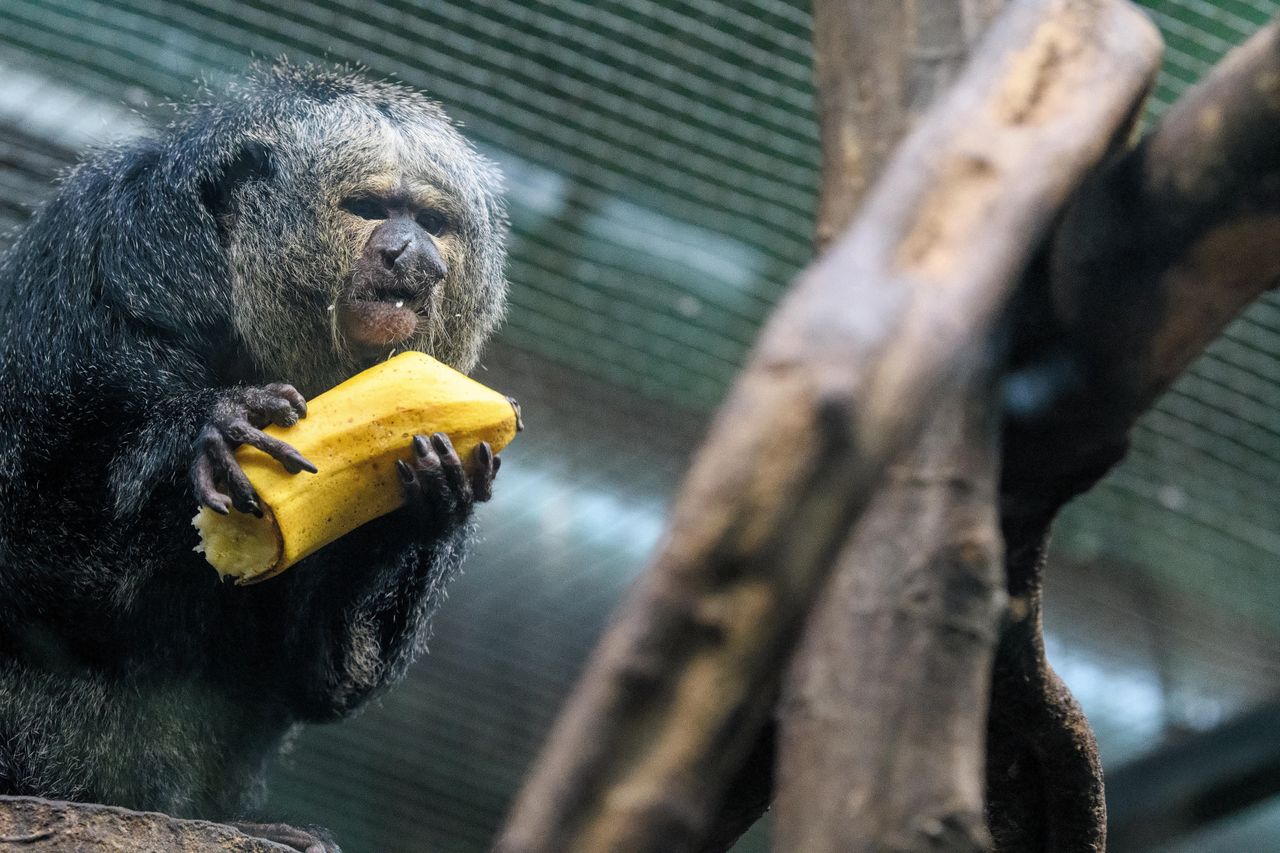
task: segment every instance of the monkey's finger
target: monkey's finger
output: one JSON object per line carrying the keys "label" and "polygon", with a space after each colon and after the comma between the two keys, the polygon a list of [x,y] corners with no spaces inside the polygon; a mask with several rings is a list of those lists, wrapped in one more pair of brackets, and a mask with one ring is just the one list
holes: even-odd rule
{"label": "monkey's finger", "polygon": [[425,498],[438,500],[439,497],[445,497],[452,503],[452,491],[441,469],[438,465],[437,467],[415,470],[415,481],[419,490]]}
{"label": "monkey's finger", "polygon": [[[413,449],[418,456],[414,467],[402,462],[396,466],[404,485],[407,499],[427,514],[433,525],[457,513],[458,500],[445,478],[438,455],[421,436],[416,436]],[[425,447],[425,452],[418,452]]]}
{"label": "monkey's finger", "polygon": [[257,495],[239,463],[228,449],[227,455],[217,463],[223,468],[223,477],[227,482],[227,491],[232,493],[232,505],[242,512],[262,518],[262,509],[257,503]]}
{"label": "monkey's finger", "polygon": [[411,443],[412,448],[416,458],[417,467],[421,469],[422,467],[427,466],[439,467],[440,461],[438,456],[428,440],[425,436],[419,434],[414,436]]}
{"label": "monkey's finger", "polygon": [[225,431],[228,438],[236,444],[247,444],[261,450],[279,461],[288,472],[294,474],[304,470],[315,474],[318,469],[289,444],[264,433],[244,420],[239,420],[229,424]]}
{"label": "monkey's finger", "polygon": [[222,515],[229,514],[229,498],[218,490],[214,481],[214,474],[211,460],[205,453],[201,452],[197,456],[190,469],[190,476],[192,484],[198,503],[205,506]]}
{"label": "monkey's finger", "polygon": [[264,414],[270,423],[283,427],[293,426],[299,420],[299,416],[293,405],[286,399],[282,397],[275,397],[270,399],[264,410]]}
{"label": "monkey's finger", "polygon": [[451,441],[446,434],[438,432],[432,435],[431,444],[440,458],[442,471],[449,486],[462,502],[470,502],[472,498],[472,489],[461,460]]}
{"label": "monkey's finger", "polygon": [[412,468],[413,472],[416,476],[416,484],[420,487],[424,487],[427,478],[419,475],[430,475],[429,479],[433,485],[438,484],[440,488],[447,488],[447,481],[443,478],[441,460],[435,449],[426,437],[422,435],[415,435],[412,441],[412,447],[415,458]]}
{"label": "monkey's finger", "polygon": [[471,488],[474,501],[479,502],[488,501],[492,496],[492,485],[496,472],[495,457],[490,446],[487,442],[482,442],[472,451],[473,463],[471,478]]}
{"label": "monkey's finger", "polygon": [[237,417],[229,418],[226,423],[243,416],[253,427],[260,428],[272,424],[285,427],[292,426],[299,418],[299,414],[293,401],[278,391],[286,386],[276,385],[257,388],[247,388],[242,391],[243,413],[237,413]]}
{"label": "monkey's finger", "polygon": [[256,493],[234,456],[232,449],[218,429],[211,426],[202,431],[199,441],[199,458],[204,461],[210,474],[210,482],[224,482],[225,492],[230,494],[231,504],[240,512],[253,514],[261,517],[262,513],[257,501]]}
{"label": "monkey's finger", "polygon": [[291,385],[286,383],[273,383],[266,386],[266,390],[276,396],[285,399],[299,418],[305,418],[307,414],[307,406],[304,396]]}

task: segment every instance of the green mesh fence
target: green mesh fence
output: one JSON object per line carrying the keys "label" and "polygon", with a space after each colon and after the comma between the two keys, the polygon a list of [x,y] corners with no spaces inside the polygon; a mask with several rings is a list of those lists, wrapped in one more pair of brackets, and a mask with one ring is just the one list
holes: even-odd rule
{"label": "green mesh fence", "polygon": [[[129,104],[145,118],[164,119],[158,104],[187,96],[198,77],[215,88],[257,59],[287,55],[295,61],[359,64],[434,94],[508,175],[513,224],[511,312],[501,338],[511,364],[526,355],[594,377],[605,387],[698,421],[722,398],[763,318],[808,256],[818,157],[812,102],[807,4],[777,0],[674,0],[506,2],[301,2],[297,0],[0,0],[0,67],[27,69],[109,103]],[[1130,459],[1062,518],[1057,542],[1064,555],[1115,557],[1143,567],[1160,582],[1280,629],[1280,299],[1274,293],[1252,308],[1173,389],[1137,430]],[[479,849],[621,582],[595,588],[570,570],[538,598],[539,607],[589,614],[570,632],[532,607],[503,621],[500,590],[517,588],[507,572],[494,588],[475,589],[476,613],[518,630],[508,636],[468,632],[467,611],[455,609],[441,640],[496,669],[521,665],[529,725],[510,739],[476,737],[474,728],[419,736],[410,747],[436,762],[438,772],[406,780],[426,802],[395,800],[396,768],[354,759],[379,733],[361,722],[309,742],[291,772],[302,804],[329,803],[363,784],[368,808],[310,819],[359,827],[368,849],[395,849],[396,832],[422,831],[406,849]],[[1148,112],[1154,119],[1227,50],[1280,10],[1280,2],[1172,0],[1144,3],[1167,39],[1166,59]],[[593,496],[565,532],[512,496],[504,511],[525,513],[548,542],[539,559],[586,566],[619,516],[604,497]],[[0,227],[19,221],[42,189],[58,153],[18,131],[0,153]],[[380,721],[409,720],[423,704],[475,714],[476,703],[458,705],[443,676],[407,686]],[[594,470],[580,445],[547,442],[541,464],[580,483]],[[511,560],[533,559],[513,520],[493,534]],[[656,507],[623,563],[633,572],[655,534]],[[378,802],[433,815],[431,827],[393,820]],[[560,494],[529,473],[526,490],[544,505]],[[350,765],[341,779],[324,778],[326,754]],[[544,397],[553,406],[578,390],[568,385]],[[638,441],[609,443],[609,453],[626,454]],[[658,479],[668,488],[679,472]]]}
{"label": "green mesh fence", "polygon": [[[1104,554],[1128,559],[1148,567],[1153,575],[1196,595],[1223,602],[1246,617],[1280,625],[1280,420],[1280,298],[1273,291],[1250,309],[1209,350],[1139,424],[1129,459],[1085,498],[1069,508],[1058,527],[1059,548],[1081,556]],[[1280,11],[1280,3],[1184,0],[1146,3],[1168,46],[1149,112],[1154,119],[1225,53]]]}

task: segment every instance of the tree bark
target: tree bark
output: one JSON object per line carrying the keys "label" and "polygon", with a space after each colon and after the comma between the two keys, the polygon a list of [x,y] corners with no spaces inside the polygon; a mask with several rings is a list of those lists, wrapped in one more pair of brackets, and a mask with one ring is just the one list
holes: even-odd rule
{"label": "tree bark", "polygon": [[[1139,146],[1117,156],[1078,191],[1053,242],[1050,276],[1030,296],[1018,346],[1022,361],[1008,383],[1002,510],[1015,621],[1000,645],[993,689],[989,765],[990,815],[999,850],[1102,850],[1104,809],[1098,757],[1082,713],[1045,660],[1041,627],[1041,580],[1048,529],[1060,507],[1098,481],[1124,455],[1132,423],[1241,310],[1280,278],[1280,145],[1280,24],[1273,22],[1225,58],[1203,82],[1184,95]],[[1097,829],[1086,834],[1090,813]]]}
{"label": "tree bark", "polygon": [[231,827],[206,821],[177,819],[153,812],[138,812],[116,807],[45,800],[40,798],[0,796],[0,849],[30,851],[34,853],[76,853],[87,850],[109,853],[134,853],[141,850],[161,850],[173,853],[207,853],[212,850],[240,853],[292,853],[291,848],[269,841],[248,836]]}
{"label": "tree bark", "polygon": [[[972,366],[935,405],[916,448],[895,467],[840,556],[835,575],[816,605],[789,671],[779,715],[780,753],[774,849],[815,851],[948,849],[981,850],[989,846],[983,815],[984,733],[991,667],[1005,593],[997,512],[998,426],[994,363]],[[950,0],[898,6],[903,32],[866,34],[860,25],[879,4],[873,0],[815,2],[816,65],[823,143],[857,137],[869,151],[890,150],[912,119],[952,83],[969,48],[1002,4]],[[874,158],[825,157],[817,238],[843,230],[853,206],[849,200],[880,166]],[[839,103],[856,89],[864,66],[892,68],[877,84],[901,97],[892,120]],[[836,46],[830,32],[843,29],[852,37]]]}
{"label": "tree bark", "polygon": [[1004,4],[1004,0],[921,0],[913,4],[894,0],[817,0],[813,5],[814,75],[819,124],[823,175],[819,193],[815,231],[815,245],[823,249],[848,227],[860,202],[911,125],[959,73],[971,43]]}
{"label": "tree bark", "polygon": [[780,748],[774,848],[781,851],[932,850],[979,851],[989,847],[983,812],[986,708],[1005,592],[997,511],[998,420],[991,371],[978,370],[933,406],[933,417],[914,452],[891,470],[886,483],[842,554],[837,572],[807,625],[806,636],[791,666],[780,714]]}
{"label": "tree bark", "polygon": [[531,773],[497,846],[501,851],[689,850],[704,838],[727,783],[738,773],[769,712],[776,681],[805,615],[888,462],[916,436],[936,393],[966,366],[986,361],[986,343],[1016,279],[1061,204],[1128,116],[1154,65],[1154,31],[1120,2],[1072,0],[1019,0],[1000,21],[960,81],[907,139],[870,196],[857,223],[797,281],[763,331],[748,365],[715,421],[679,496],[669,531],[652,566],[617,614]]}

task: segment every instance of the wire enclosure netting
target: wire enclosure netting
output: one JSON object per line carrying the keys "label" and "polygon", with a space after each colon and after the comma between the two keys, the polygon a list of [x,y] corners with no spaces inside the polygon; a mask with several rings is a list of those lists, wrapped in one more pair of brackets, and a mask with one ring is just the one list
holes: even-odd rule
{"label": "wire enclosure netting", "polygon": [[[431,678],[417,677],[389,698],[378,718],[307,736],[284,776],[282,797],[308,819],[357,827],[355,849],[480,849],[607,611],[658,535],[663,504],[698,424],[722,397],[768,311],[809,256],[818,155],[812,100],[808,4],[778,0],[605,0],[345,3],[338,0],[0,0],[0,65],[29,70],[104,102],[131,104],[147,120],[164,121],[162,102],[187,97],[199,77],[216,89],[255,58],[359,64],[435,95],[507,174],[513,223],[511,312],[487,380],[526,398],[526,412],[580,426],[530,431],[512,450],[478,556],[454,596],[469,603],[442,613]],[[1159,583],[1280,631],[1280,297],[1272,293],[1232,326],[1139,426],[1130,458],[1092,493],[1069,509],[1058,528],[1058,549],[1072,559],[1108,558],[1138,566]],[[1145,2],[1169,45],[1148,113],[1158,115],[1225,52],[1280,10],[1278,2]],[[47,120],[41,133],[10,132],[0,147],[0,227],[20,221],[66,153],[49,149]],[[403,764],[388,761],[377,726],[395,726]],[[27,108],[33,123],[48,105],[30,91]],[[1152,734],[1134,725],[1130,749]],[[585,393],[578,374],[596,379],[598,390]],[[465,728],[435,723],[466,715]]]}
{"label": "wire enclosure netting", "polygon": [[[818,159],[809,66],[808,13],[803,4],[766,0],[735,4],[693,0],[622,2],[315,3],[207,0],[5,0],[0,5],[0,43],[10,55],[112,100],[142,105],[189,95],[193,78],[204,78],[215,88],[254,58],[288,55],[296,61],[359,63],[435,94],[507,168],[514,225],[512,312],[503,337],[512,344],[631,390],[695,411],[706,411],[722,396],[762,318],[807,257]],[[1260,619],[1280,611],[1280,585],[1266,582],[1265,570],[1280,563],[1279,500],[1271,487],[1280,472],[1280,434],[1272,416],[1280,389],[1280,299],[1272,295],[1247,314],[1142,425],[1131,461],[1064,521],[1061,545],[1077,553],[1109,552],[1155,566],[1208,595],[1225,596]],[[1149,111],[1156,116],[1223,53],[1277,11],[1277,2],[1149,2],[1170,48]]]}

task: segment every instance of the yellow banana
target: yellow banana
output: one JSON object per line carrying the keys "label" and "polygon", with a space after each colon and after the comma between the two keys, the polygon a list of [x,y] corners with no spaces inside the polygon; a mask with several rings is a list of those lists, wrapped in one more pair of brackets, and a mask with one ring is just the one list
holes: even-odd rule
{"label": "yellow banana", "polygon": [[288,474],[270,455],[246,445],[236,450],[236,458],[257,492],[263,518],[234,511],[224,516],[202,506],[193,521],[202,539],[196,548],[224,576],[234,576],[241,585],[267,579],[363,524],[403,505],[403,488],[396,471],[396,460],[410,461],[413,434],[446,433],[467,465],[474,447],[487,440],[495,453],[507,445],[520,427],[515,402],[420,352],[406,352],[364,371],[308,402],[308,416],[289,428],[270,426],[264,431],[290,444],[317,466],[317,473]]}

